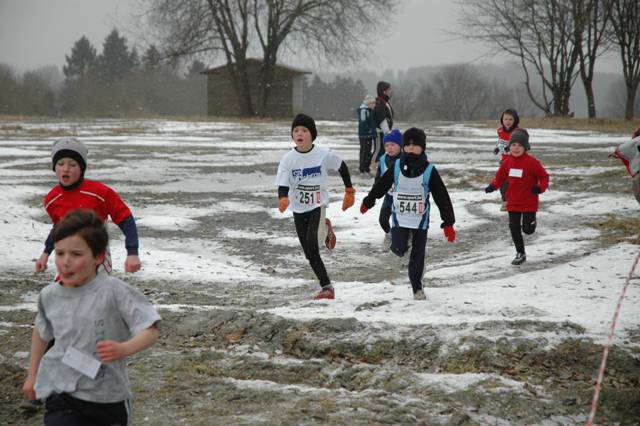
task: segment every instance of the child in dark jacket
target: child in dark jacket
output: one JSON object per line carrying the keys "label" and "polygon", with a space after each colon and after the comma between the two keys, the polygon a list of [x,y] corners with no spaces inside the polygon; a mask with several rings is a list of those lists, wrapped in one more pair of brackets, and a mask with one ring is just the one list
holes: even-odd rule
{"label": "child in dark jacket", "polygon": [[[383,176],[388,169],[393,169],[395,162],[400,156],[403,144],[402,133],[397,129],[395,129],[385,135],[383,140],[384,144],[385,154],[380,159],[375,178],[374,184]],[[379,217],[379,223],[386,235],[390,232],[390,220],[393,201],[392,193],[391,191],[384,196],[383,203],[380,210]]]}
{"label": "child in dark jacket", "polygon": [[426,300],[423,288],[422,278],[424,267],[430,207],[429,197],[431,193],[439,209],[445,235],[449,242],[454,242],[456,233],[453,227],[455,220],[453,208],[448,192],[437,170],[429,162],[425,153],[426,143],[426,136],[423,130],[414,127],[407,130],[403,135],[403,152],[392,168],[387,170],[373,186],[370,192],[363,200],[360,210],[363,214],[375,205],[375,200],[384,196],[392,189],[392,204],[391,251],[401,258],[408,250],[410,237],[411,239],[411,250],[408,272],[415,300]]}
{"label": "child in dark jacket", "polygon": [[486,194],[492,192],[501,187],[504,182],[508,181],[508,188],[506,194],[510,231],[516,250],[516,255],[512,262],[513,265],[519,265],[526,261],[526,257],[522,231],[527,234],[535,233],[536,226],[536,214],[539,204],[539,194],[545,192],[549,184],[549,176],[539,160],[527,153],[530,149],[528,132],[524,129],[517,129],[511,135],[509,142],[509,154],[502,163],[492,182],[485,189]]}
{"label": "child in dark jacket", "polygon": [[376,101],[371,95],[366,95],[362,103],[358,109],[358,134],[360,143],[359,160],[359,170],[361,174],[367,174],[370,178],[370,169],[375,141],[377,134],[375,116],[374,110]]}

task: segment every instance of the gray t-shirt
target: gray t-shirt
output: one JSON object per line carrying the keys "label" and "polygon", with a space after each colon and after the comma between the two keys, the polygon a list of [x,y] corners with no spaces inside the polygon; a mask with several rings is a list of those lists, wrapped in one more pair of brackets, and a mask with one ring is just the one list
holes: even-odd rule
{"label": "gray t-shirt", "polygon": [[41,291],[38,301],[38,313],[36,317],[35,326],[41,338],[47,342],[55,337],[55,344],[41,359],[36,379],[35,390],[37,399],[45,399],[52,393],[67,393],[79,399],[99,403],[109,403],[122,401],[130,398],[131,394],[125,359],[101,365],[94,380],[62,362],[65,352],[71,347],[100,361],[95,349],[98,341],[104,340],[125,341],[159,321],[161,317],[141,292],[115,277],[100,271],[94,280],[80,287],[66,288],[58,283],[50,284]]}

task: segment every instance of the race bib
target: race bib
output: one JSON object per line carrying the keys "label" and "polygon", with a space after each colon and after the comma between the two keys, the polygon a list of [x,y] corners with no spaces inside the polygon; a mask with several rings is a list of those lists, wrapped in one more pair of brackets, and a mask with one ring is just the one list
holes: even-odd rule
{"label": "race bib", "polygon": [[424,199],[422,194],[414,194],[398,193],[396,203],[396,209],[398,213],[402,214],[423,215],[425,206],[424,205]]}
{"label": "race bib", "polygon": [[306,205],[319,205],[321,202],[321,193],[319,185],[299,185],[297,188],[297,199],[298,203]]}
{"label": "race bib", "polygon": [[516,177],[521,178],[523,175],[523,169],[519,169],[511,168],[509,172],[509,177]]}
{"label": "race bib", "polygon": [[94,380],[100,368],[101,364],[100,362],[91,356],[80,351],[75,348],[70,346],[65,353],[61,362],[86,376]]}

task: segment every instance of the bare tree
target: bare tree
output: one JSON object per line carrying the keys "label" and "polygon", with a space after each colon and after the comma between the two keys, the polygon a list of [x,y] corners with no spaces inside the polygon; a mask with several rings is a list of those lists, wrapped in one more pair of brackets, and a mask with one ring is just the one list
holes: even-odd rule
{"label": "bare tree", "polygon": [[423,85],[418,96],[419,101],[418,106],[427,112],[428,117],[434,119],[442,119],[452,121],[461,121],[487,117],[486,100],[491,97],[489,82],[479,75],[475,67],[465,64],[457,64],[445,67],[434,75],[430,82]]}
{"label": "bare tree", "polygon": [[[392,0],[154,0],[148,0],[148,19],[151,27],[159,30],[159,37],[165,50],[174,56],[206,52],[223,53],[234,88],[242,101],[241,110],[244,115],[265,114],[274,80],[275,65],[285,49],[296,51],[304,51],[319,58],[329,58],[346,62],[355,62],[356,53],[366,46],[372,31],[388,16],[392,16],[396,5]],[[252,83],[247,64],[248,55],[255,52],[262,52],[262,66],[259,86],[260,92],[259,99],[252,99],[250,87]]]}
{"label": "bare tree", "polygon": [[595,64],[598,57],[608,50],[610,43],[606,36],[609,32],[610,28],[609,19],[611,15],[611,8],[614,0],[576,0],[574,4],[574,18],[577,22],[576,27],[576,43],[579,47],[579,68],[580,74],[585,90],[588,106],[588,118],[596,118],[596,114],[595,97],[593,89],[593,83]]}
{"label": "bare tree", "polygon": [[613,28],[613,36],[616,44],[620,51],[623,68],[623,72],[626,89],[625,120],[632,120],[634,116],[634,107],[635,99],[640,81],[640,3],[636,0],[614,0],[612,9],[611,20]]}
{"label": "bare tree", "polygon": [[[569,114],[569,100],[573,83],[577,75],[575,68],[579,57],[579,49],[575,42],[575,34],[582,29],[576,27],[573,10],[574,0],[469,0],[461,4],[463,8],[462,18],[466,28],[464,36],[470,38],[483,40],[503,51],[518,57],[525,75],[525,82],[529,96],[536,105],[547,115],[565,116]],[[531,68],[538,77],[542,84],[541,98],[536,96],[531,82]]]}

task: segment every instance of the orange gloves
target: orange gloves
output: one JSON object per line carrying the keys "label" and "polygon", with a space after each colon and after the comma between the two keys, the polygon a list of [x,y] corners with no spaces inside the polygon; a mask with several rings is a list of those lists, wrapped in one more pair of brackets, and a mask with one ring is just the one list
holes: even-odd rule
{"label": "orange gloves", "polygon": [[283,197],[279,199],[279,205],[278,207],[280,212],[283,214],[289,205],[289,201],[288,197]]}
{"label": "orange gloves", "polygon": [[355,188],[351,187],[347,187],[349,188],[345,188],[345,193],[342,206],[342,210],[344,211],[354,205],[355,199]]}
{"label": "orange gloves", "polygon": [[443,231],[446,237],[449,242],[454,242],[456,238],[456,232],[452,225],[446,225],[448,226],[444,226]]}

